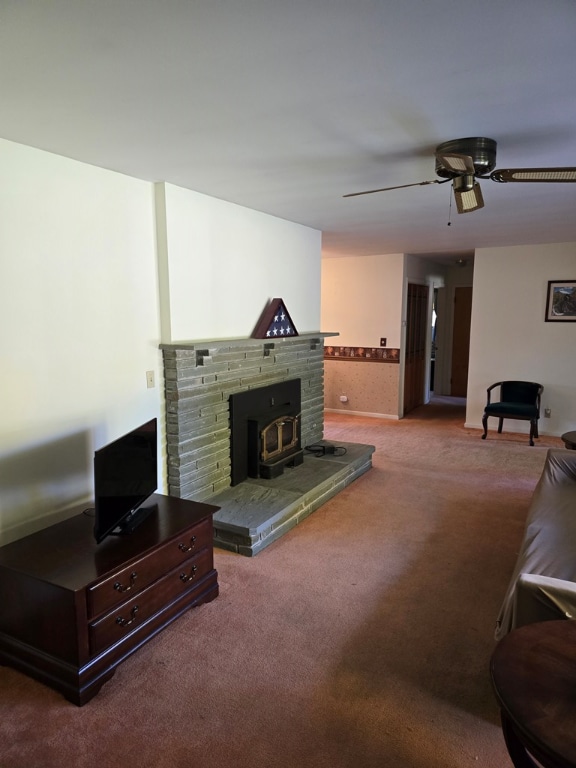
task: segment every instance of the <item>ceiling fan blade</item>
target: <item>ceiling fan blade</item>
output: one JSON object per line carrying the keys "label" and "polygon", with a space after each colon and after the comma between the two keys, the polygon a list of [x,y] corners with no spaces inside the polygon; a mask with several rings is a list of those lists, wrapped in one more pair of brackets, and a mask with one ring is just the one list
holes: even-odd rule
{"label": "ceiling fan blade", "polygon": [[534,168],[512,169],[497,169],[490,174],[490,178],[495,181],[502,182],[568,183],[576,183],[576,167],[557,167],[555,168]]}
{"label": "ceiling fan blade", "polygon": [[448,170],[458,174],[475,174],[475,169],[473,159],[471,156],[465,154],[455,153],[436,153],[436,158],[446,170]]}
{"label": "ceiling fan blade", "polygon": [[354,193],[351,193],[343,195],[344,198],[357,196],[376,193],[386,191],[411,187],[418,186],[428,185],[433,184],[441,184],[446,182],[444,181],[449,181],[450,179],[444,180],[433,180],[425,181],[409,184],[377,189]]}

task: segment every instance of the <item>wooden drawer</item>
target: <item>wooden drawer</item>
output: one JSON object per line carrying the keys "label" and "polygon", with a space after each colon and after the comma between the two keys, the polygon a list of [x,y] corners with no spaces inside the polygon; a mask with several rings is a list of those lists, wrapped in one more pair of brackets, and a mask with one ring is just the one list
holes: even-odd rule
{"label": "wooden drawer", "polygon": [[123,639],[133,631],[139,628],[156,613],[187,592],[192,592],[205,575],[213,569],[213,558],[211,549],[204,549],[197,555],[182,563],[168,574],[109,613],[89,625],[90,652],[93,657]]}
{"label": "wooden drawer", "polygon": [[88,619],[93,618],[123,603],[128,598],[138,595],[161,576],[174,568],[204,548],[212,549],[213,526],[211,518],[207,518],[188,530],[180,537],[172,540],[137,560],[108,578],[89,587],[87,591],[88,607]]}

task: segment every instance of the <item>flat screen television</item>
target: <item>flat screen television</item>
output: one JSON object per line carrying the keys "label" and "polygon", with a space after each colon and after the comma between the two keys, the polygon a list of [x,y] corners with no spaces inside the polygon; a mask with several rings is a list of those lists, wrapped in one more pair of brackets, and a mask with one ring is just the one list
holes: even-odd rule
{"label": "flat screen television", "polygon": [[157,489],[158,484],[157,463],[157,419],[154,418],[96,451],[94,455],[94,474],[95,508],[94,536],[99,544],[106,536],[131,533],[155,509],[155,505],[143,506],[146,501]]}

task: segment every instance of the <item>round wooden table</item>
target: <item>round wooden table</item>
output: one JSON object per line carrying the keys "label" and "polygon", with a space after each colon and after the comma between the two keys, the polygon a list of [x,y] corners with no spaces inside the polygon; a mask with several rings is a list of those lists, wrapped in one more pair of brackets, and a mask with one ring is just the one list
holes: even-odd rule
{"label": "round wooden table", "polygon": [[558,620],[532,624],[514,630],[499,642],[492,656],[490,668],[494,690],[500,706],[503,733],[512,762],[516,768],[538,768],[531,756],[535,757],[544,768],[576,768],[576,620]]}
{"label": "round wooden table", "polygon": [[576,431],[572,431],[562,434],[561,438],[564,442],[566,449],[572,449],[576,450]]}

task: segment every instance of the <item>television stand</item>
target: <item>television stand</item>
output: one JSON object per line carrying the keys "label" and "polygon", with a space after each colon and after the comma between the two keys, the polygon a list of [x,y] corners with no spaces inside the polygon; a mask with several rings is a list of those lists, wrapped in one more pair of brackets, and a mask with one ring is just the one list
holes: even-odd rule
{"label": "television stand", "polygon": [[153,512],[158,508],[155,504],[144,504],[132,512],[126,519],[122,521],[118,527],[111,532],[111,534],[120,536],[132,534],[140,524],[142,524],[149,516]]}
{"label": "television stand", "polygon": [[213,515],[220,507],[153,493],[149,500],[154,506],[148,518],[129,535],[109,537],[97,545],[93,535],[93,519],[81,513],[86,504],[78,508],[79,513],[69,519],[0,548],[0,592],[2,599],[0,614],[0,664],[9,665],[59,691],[78,707],[88,702],[113,675],[118,665],[190,608],[212,600],[218,595],[217,573],[213,564]]}

